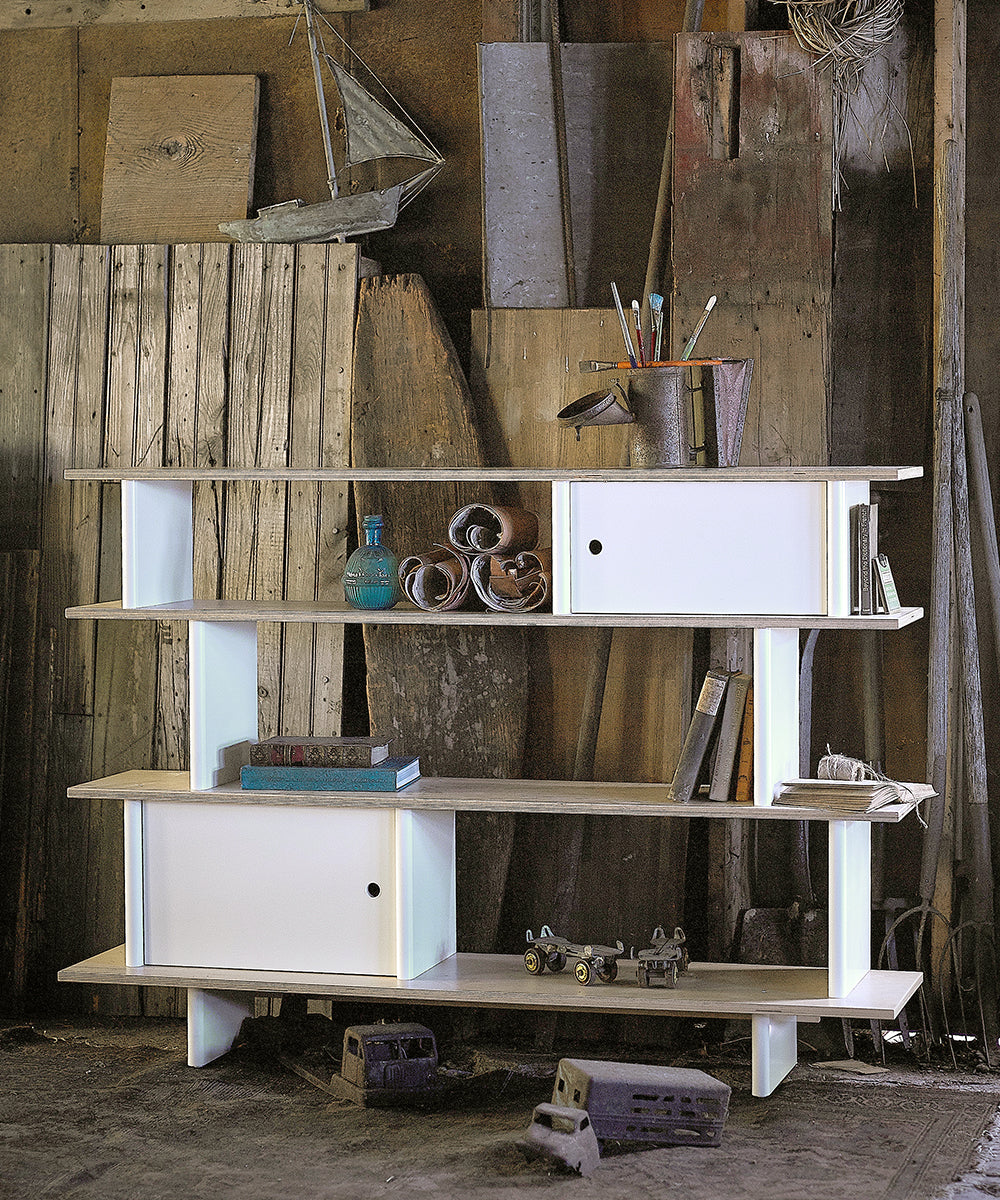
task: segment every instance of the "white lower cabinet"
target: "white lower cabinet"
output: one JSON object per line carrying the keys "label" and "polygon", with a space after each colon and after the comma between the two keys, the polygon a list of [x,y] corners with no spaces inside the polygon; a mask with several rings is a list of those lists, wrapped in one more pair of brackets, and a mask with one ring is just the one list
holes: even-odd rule
{"label": "white lower cabinet", "polygon": [[387,809],[343,809],[292,805],[141,801],[141,837],[126,844],[140,848],[141,862],[128,870],[132,893],[126,907],[126,945],[142,959],[129,965],[193,967],[414,977],[455,952],[454,814]]}

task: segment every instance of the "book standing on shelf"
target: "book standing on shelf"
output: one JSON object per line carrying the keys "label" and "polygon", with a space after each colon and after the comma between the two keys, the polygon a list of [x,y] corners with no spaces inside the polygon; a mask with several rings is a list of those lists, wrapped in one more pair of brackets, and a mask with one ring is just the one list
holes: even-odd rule
{"label": "book standing on shelf", "polygon": [[742,672],[736,672],[728,680],[717,742],[715,759],[708,794],[709,801],[727,802],[734,793],[737,768],[743,736],[744,714],[752,676]]}
{"label": "book standing on shelf", "polygon": [[901,607],[887,556],[879,550],[878,517],[878,502],[854,504],[850,510],[851,563],[851,611],[856,614],[867,615],[883,612],[899,612]]}
{"label": "book standing on shelf", "polygon": [[391,738],[375,737],[272,737],[250,745],[250,766],[317,766],[338,767],[342,766],[365,767],[378,765],[390,756],[392,745]]}
{"label": "book standing on shelf", "polygon": [[376,766],[362,767],[258,766],[248,765],[241,767],[241,788],[249,790],[324,791],[395,791],[420,777],[419,757],[388,757]]}
{"label": "book standing on shelf", "polygon": [[884,553],[879,553],[875,560],[876,575],[878,584],[878,593],[881,606],[887,613],[899,612],[901,607],[889,560]]}
{"label": "book standing on shelf", "polygon": [[690,800],[697,790],[698,778],[703,765],[725,692],[729,672],[710,668],[705,677],[680,754],[673,778],[668,788],[667,799],[673,801],[685,802]]}
{"label": "book standing on shelf", "polygon": [[751,679],[745,700],[737,772],[735,803],[750,804],[753,799],[753,761],[754,739],[754,687]]}

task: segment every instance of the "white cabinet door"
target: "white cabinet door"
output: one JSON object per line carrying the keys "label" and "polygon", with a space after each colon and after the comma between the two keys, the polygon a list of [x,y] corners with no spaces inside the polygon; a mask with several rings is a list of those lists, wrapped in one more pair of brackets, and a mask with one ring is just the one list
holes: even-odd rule
{"label": "white cabinet door", "polygon": [[569,507],[570,606],[573,613],[825,614],[827,610],[827,520],[826,485],[821,482],[585,482],[571,484]]}
{"label": "white cabinet door", "polygon": [[146,964],[352,974],[395,975],[397,921],[394,811],[178,802],[145,802],[143,809],[143,954]]}

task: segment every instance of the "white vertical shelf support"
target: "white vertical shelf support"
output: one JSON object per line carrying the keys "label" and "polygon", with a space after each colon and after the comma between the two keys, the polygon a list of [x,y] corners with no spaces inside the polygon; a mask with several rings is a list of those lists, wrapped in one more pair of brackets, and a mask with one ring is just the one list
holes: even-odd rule
{"label": "white vertical shelf support", "polygon": [[396,810],[396,886],[396,951],[395,974],[399,979],[412,979],[456,952],[456,899],[455,812],[425,812],[407,809]]}
{"label": "white vertical shelf support", "polygon": [[566,481],[552,481],[551,488],[552,601],[553,614],[565,615],[571,613],[570,504],[570,483]]}
{"label": "white vertical shelf support", "polygon": [[752,1095],[759,1097],[769,1096],[797,1063],[797,1019],[793,1016],[757,1015],[752,1016]]}
{"label": "white vertical shelf support", "polygon": [[768,806],[772,803],[775,787],[782,780],[799,777],[799,629],[790,627],[755,629],[754,634],[753,667],[754,758],[754,805]]}
{"label": "white vertical shelf support", "polygon": [[213,991],[197,988],[187,988],[187,1022],[188,1066],[201,1067],[228,1052],[231,1048],[244,1019],[252,1015],[254,995],[235,991]]}
{"label": "white vertical shelf support", "polygon": [[130,968],[145,965],[143,848],[143,802],[139,800],[124,801],[124,898],[125,932],[125,965]]}
{"label": "white vertical shelf support", "polygon": [[122,603],[125,608],[140,607],[193,598],[193,548],[192,483],[188,481],[152,481],[124,480],[121,485],[122,539]]}
{"label": "white vertical shelf support", "polygon": [[871,824],[863,821],[836,820],[829,823],[829,880],[828,911],[829,967],[828,994],[832,997],[845,997],[871,969]]}
{"label": "white vertical shelf support", "polygon": [[239,778],[239,768],[247,759],[247,743],[258,736],[257,657],[257,626],[255,622],[224,623],[192,621],[189,627],[190,753],[191,789],[206,790]]}

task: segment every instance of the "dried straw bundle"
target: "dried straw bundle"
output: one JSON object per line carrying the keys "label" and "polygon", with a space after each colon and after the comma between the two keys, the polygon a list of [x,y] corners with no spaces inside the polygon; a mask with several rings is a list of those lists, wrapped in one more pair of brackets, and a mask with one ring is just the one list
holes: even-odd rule
{"label": "dried straw bundle", "polygon": [[892,40],[903,14],[904,0],[774,0],[785,3],[791,28],[801,46],[818,56],[817,66],[831,65],[833,75],[835,105],[834,126],[834,208],[840,208],[840,164],[842,155],[845,123],[851,111],[851,100],[862,84],[864,68],[867,62],[886,48]]}

